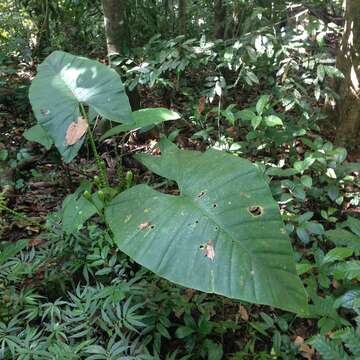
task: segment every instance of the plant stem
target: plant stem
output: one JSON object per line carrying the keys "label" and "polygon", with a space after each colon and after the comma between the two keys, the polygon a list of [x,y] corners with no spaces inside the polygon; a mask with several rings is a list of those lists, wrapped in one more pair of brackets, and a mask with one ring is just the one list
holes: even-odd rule
{"label": "plant stem", "polygon": [[88,125],[88,128],[89,140],[97,165],[99,172],[100,184],[102,188],[108,187],[109,185],[108,179],[106,173],[105,163],[104,162],[100,157],[97,151],[96,146],[92,132],[90,126],[86,112],[82,103],[80,103],[80,107],[83,118],[85,119]]}

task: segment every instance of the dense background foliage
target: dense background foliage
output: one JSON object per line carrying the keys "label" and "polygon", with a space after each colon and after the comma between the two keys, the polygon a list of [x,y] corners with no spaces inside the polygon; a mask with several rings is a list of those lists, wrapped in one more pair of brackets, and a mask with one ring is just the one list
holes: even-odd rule
{"label": "dense background foliage", "polygon": [[[359,171],[358,124],[345,129],[346,117],[340,105],[346,95],[341,85],[347,84],[348,78],[339,47],[347,17],[356,14],[356,0],[345,2],[354,7],[352,13],[344,12],[342,1],[330,0],[295,1],[239,0],[157,0],[119,1],[121,44],[114,50],[109,48],[109,29],[105,34],[103,6],[112,1],[66,0],[6,0],[0,2],[0,270],[0,359],[212,359],[357,359],[360,355],[360,266]],[[163,106],[182,114],[178,120],[97,140],[98,149],[111,183],[120,191],[143,181],[169,194],[178,194],[176,185],[147,171],[131,156],[138,152],[158,154],[157,144],[161,134],[185,149],[217,149],[252,160],[264,173],[279,207],[294,248],[298,272],[309,295],[310,313],[305,317],[263,306],[253,305],[176,286],[144,269],[118,250],[101,217],[95,217],[70,235],[63,229],[63,218],[66,211],[61,202],[81,184],[85,190],[84,181],[98,181],[94,158],[86,145],[72,163],[65,165],[56,150],[46,143],[41,146],[24,138],[22,133],[36,122],[28,100],[28,90],[39,63],[56,49],[113,64],[126,86],[133,109]],[[96,126],[95,135],[102,135],[111,125],[103,120]],[[352,102],[359,109],[359,93]]]}

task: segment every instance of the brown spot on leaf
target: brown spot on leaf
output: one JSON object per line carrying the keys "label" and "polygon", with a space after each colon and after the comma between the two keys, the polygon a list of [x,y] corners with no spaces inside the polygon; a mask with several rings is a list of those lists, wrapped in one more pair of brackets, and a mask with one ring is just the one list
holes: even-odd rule
{"label": "brown spot on leaf", "polygon": [[148,221],[145,222],[138,225],[138,228],[141,230],[147,229],[150,225],[151,226],[150,222]]}
{"label": "brown spot on leaf", "polygon": [[70,124],[67,130],[66,135],[66,144],[69,145],[73,145],[79,141],[84,135],[86,132],[88,128],[88,124],[86,120],[82,117],[78,117],[78,119]]}

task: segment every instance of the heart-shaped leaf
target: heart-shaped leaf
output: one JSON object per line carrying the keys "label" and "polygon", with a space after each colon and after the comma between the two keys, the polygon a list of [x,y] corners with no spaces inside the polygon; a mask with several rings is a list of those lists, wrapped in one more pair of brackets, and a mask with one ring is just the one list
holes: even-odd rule
{"label": "heart-shaped leaf", "polygon": [[132,123],[131,108],[121,80],[116,71],[98,62],[82,57],[75,56],[61,51],[55,51],[46,58],[38,68],[38,73],[31,85],[29,92],[30,101],[35,115],[39,123],[53,139],[58,149],[66,162],[70,162],[75,157],[83,142],[84,137],[73,144],[66,143],[66,134],[70,124],[74,122],[81,116],[79,108],[80,103],[87,105],[103,117],[116,122]]}
{"label": "heart-shaped leaf", "polygon": [[163,277],[178,284],[207,292],[256,303],[269,305],[298,313],[305,313],[307,307],[306,294],[296,271],[291,245],[282,221],[277,204],[273,199],[265,178],[251,162],[220,151],[210,150],[204,153],[180,150],[169,142],[162,142],[162,156],[140,155],[136,158],[157,174],[176,181],[180,189],[180,196],[174,196],[158,192],[145,185],[138,185],[122,193],[114,198],[106,210],[105,216],[119,248],[139,263]]}

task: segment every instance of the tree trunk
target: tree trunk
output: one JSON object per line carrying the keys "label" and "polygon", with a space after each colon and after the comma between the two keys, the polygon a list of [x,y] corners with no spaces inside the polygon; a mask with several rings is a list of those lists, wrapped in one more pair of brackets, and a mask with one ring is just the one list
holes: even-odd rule
{"label": "tree trunk", "polygon": [[35,18],[34,22],[37,23],[38,28],[38,32],[36,36],[36,46],[34,50],[34,54],[41,57],[48,54],[51,47],[51,42],[50,19],[50,13],[49,4],[48,0],[42,0],[36,4],[33,9],[34,9],[34,18]]}
{"label": "tree trunk", "polygon": [[339,122],[336,139],[336,143],[342,145],[354,144],[359,141],[360,131],[360,40],[360,0],[346,0],[345,21],[345,27],[337,59],[337,65],[344,75],[346,77],[340,81],[338,91],[340,98],[337,104],[337,117]]}
{"label": "tree trunk", "polygon": [[[130,35],[126,12],[127,8],[127,0],[102,0],[104,15],[104,19],[108,56],[109,56],[115,53],[123,55],[130,49]],[[140,109],[140,96],[137,88],[134,88],[132,91],[126,90],[132,110],[134,111]]]}
{"label": "tree trunk", "polygon": [[102,0],[103,9],[104,13],[104,20],[107,44],[108,56],[115,53],[124,54],[130,47],[130,38],[129,34],[127,18],[126,14],[127,6],[127,0]]}
{"label": "tree trunk", "polygon": [[235,37],[236,37],[237,34],[239,29],[239,15],[240,11],[239,6],[240,8],[239,1],[237,0],[233,0],[232,3],[232,16],[229,16],[229,19],[226,24],[225,34],[225,38],[227,39],[231,39]]}
{"label": "tree trunk", "polygon": [[226,5],[224,0],[215,0],[214,3],[214,18],[215,22],[214,31],[214,37],[217,39],[224,39],[226,22]]}
{"label": "tree trunk", "polygon": [[179,0],[178,6],[179,6],[178,22],[179,26],[179,34],[182,35],[186,35],[186,31],[187,13],[187,1],[185,0]]}

